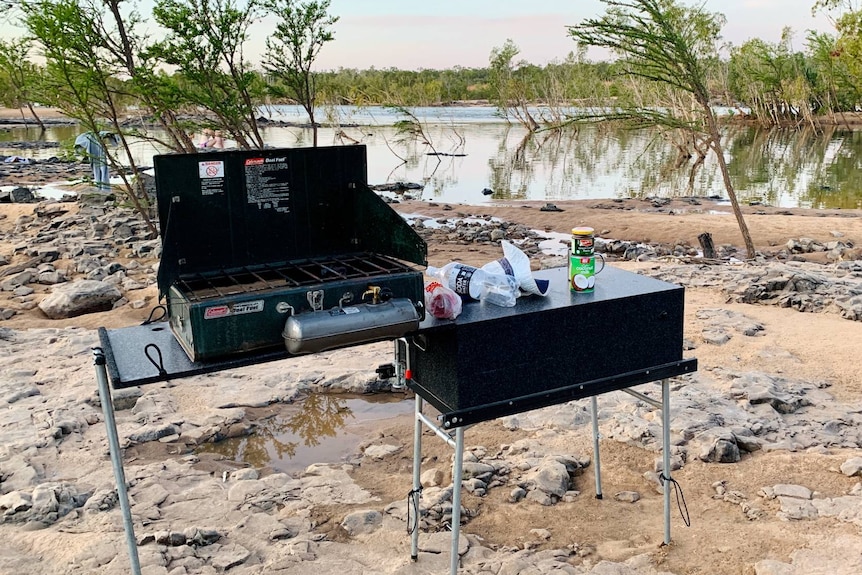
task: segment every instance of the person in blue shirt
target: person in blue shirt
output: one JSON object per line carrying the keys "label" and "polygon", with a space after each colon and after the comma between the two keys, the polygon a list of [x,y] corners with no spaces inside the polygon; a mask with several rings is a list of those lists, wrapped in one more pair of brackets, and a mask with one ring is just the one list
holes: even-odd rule
{"label": "person in blue shirt", "polygon": [[116,134],[108,131],[101,131],[97,133],[90,131],[78,136],[75,141],[75,149],[82,151],[89,160],[93,173],[94,184],[98,190],[105,191],[110,191],[109,172],[105,145],[112,145],[116,146],[119,142]]}

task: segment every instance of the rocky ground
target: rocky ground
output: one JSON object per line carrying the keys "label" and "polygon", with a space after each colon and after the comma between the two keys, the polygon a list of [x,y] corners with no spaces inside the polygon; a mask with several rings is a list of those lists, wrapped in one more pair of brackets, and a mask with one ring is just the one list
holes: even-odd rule
{"label": "rocky ground", "polygon": [[[558,203],[554,212],[543,205],[449,206],[406,200],[394,205],[427,240],[432,265],[455,259],[478,264],[500,257],[499,239],[519,241],[536,268],[563,265],[552,246],[574,225],[593,224],[610,264],[686,286],[685,356],[698,358],[698,372],[672,380],[672,462],[685,504],[673,497],[673,544],[662,547],[662,498],[657,480],[661,438],[658,412],[648,404],[618,391],[598,397],[605,498],[596,500],[587,400],[485,422],[468,430],[460,553],[462,573],[727,574],[854,574],[862,571],[862,266],[862,214],[746,207],[760,257],[743,262],[732,217],[717,202],[690,200]],[[266,465],[243,465],[196,449],[229,437],[254,437],[262,417],[323,394],[363,393],[386,388],[374,370],[389,359],[390,344],[375,344],[117,392],[114,399],[143,572],[172,574],[243,573],[447,573],[451,506],[451,450],[431,434],[424,439],[419,561],[410,562],[407,502],[412,461],[412,421],[402,416],[369,427],[357,452],[345,461],[325,462],[288,475]],[[154,285],[160,246],[139,219],[102,196],[84,194],[79,202],[0,203],[0,491],[0,573],[129,573],[128,560],[91,359],[98,326],[120,327],[142,323],[158,301]],[[714,236],[720,257],[708,261],[698,257],[696,236],[706,230]],[[657,398],[658,386],[645,385],[639,391]]]}

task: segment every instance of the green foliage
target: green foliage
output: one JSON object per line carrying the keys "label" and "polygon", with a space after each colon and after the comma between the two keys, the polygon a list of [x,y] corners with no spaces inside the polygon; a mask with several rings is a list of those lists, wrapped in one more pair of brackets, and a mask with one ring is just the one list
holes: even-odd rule
{"label": "green foliage", "polygon": [[[605,15],[597,19],[589,19],[576,26],[569,27],[570,34],[579,44],[607,49],[617,54],[621,68],[627,75],[645,81],[651,93],[627,106],[606,106],[595,111],[589,110],[576,115],[574,119],[619,119],[674,129],[669,135],[673,142],[684,150],[689,146],[697,152],[697,167],[709,149],[714,152],[750,259],[755,257],[754,245],[740,209],[725,160],[715,112],[712,107],[708,83],[710,69],[715,63],[716,45],[725,19],[722,15],[684,6],[673,0],[601,0],[608,6]],[[659,107],[647,102],[660,101]]]}
{"label": "green foliage", "polygon": [[263,147],[264,143],[256,122],[256,109],[263,99],[262,85],[250,64],[243,59],[243,48],[249,37],[249,28],[261,14],[259,0],[157,0],[153,10],[154,20],[167,31],[165,38],[152,44],[145,53],[146,57],[175,68],[174,80],[159,83],[160,89],[177,103],[206,110],[214,116],[213,120],[216,126],[223,129],[242,147]]}
{"label": "green foliage", "polygon": [[272,35],[266,41],[266,52],[262,66],[273,81],[270,87],[271,93],[275,96],[292,98],[303,106],[308,115],[314,134],[314,145],[317,146],[317,127],[314,113],[317,91],[315,75],[312,71],[312,66],[324,44],[333,40],[334,35],[330,28],[338,21],[338,17],[328,15],[330,0],[313,1],[305,3],[294,0],[264,0],[267,13],[280,18]]}
{"label": "green foliage", "polygon": [[28,38],[17,38],[19,39],[4,40],[0,39],[0,99],[4,106],[12,108],[30,107],[32,113],[32,104],[36,102],[38,97],[38,89],[41,79],[42,69],[31,61],[32,40]]}

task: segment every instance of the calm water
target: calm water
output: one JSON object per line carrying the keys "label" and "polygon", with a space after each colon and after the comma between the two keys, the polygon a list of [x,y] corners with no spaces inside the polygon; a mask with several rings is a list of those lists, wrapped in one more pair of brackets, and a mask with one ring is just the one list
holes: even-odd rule
{"label": "calm water", "polygon": [[[424,185],[420,198],[440,202],[478,204],[512,200],[560,201],[568,199],[608,199],[620,197],[726,196],[716,162],[710,158],[693,173],[690,160],[681,161],[675,149],[655,130],[628,130],[593,125],[530,136],[522,127],[505,123],[491,107],[414,108],[410,110],[420,119],[429,145],[399,134],[393,123],[401,117],[390,109],[337,107],[320,109],[322,119],[339,127],[319,130],[320,145],[337,145],[358,142],[368,146],[368,183],[412,182]],[[734,185],[742,202],[757,201],[781,207],[862,208],[862,132],[831,131],[824,134],[787,130],[766,130],[739,127],[726,130],[724,143]],[[73,127],[52,127],[41,137],[36,129],[17,128],[0,131],[0,154],[44,158],[59,154],[62,148],[31,150],[11,149],[3,142],[43,139],[69,146],[79,131]],[[268,127],[263,130],[267,144],[277,147],[311,146],[311,130],[300,128]],[[296,107],[279,106],[265,111],[272,119],[303,122],[304,118]],[[133,150],[137,161],[150,166],[152,155],[163,151],[141,141]],[[482,195],[484,188],[492,189],[494,195]],[[434,150],[447,156],[428,155]]]}
{"label": "calm water", "polygon": [[378,421],[413,413],[415,402],[398,394],[385,394],[355,397],[346,397],[313,393],[297,404],[271,407],[272,413],[264,419],[258,421],[254,435],[203,445],[197,453],[216,453],[236,462],[243,463],[255,468],[269,467],[280,472],[292,472],[301,470],[314,463],[343,461],[357,453],[360,444]]}

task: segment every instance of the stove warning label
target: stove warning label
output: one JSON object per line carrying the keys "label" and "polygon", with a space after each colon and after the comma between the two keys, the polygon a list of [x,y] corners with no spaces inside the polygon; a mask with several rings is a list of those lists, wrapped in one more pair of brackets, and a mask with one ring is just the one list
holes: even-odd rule
{"label": "stove warning label", "polygon": [[247,200],[248,204],[256,204],[259,209],[266,210],[274,210],[280,212],[290,212],[290,187],[287,157],[259,157],[246,159],[244,165]]}
{"label": "stove warning label", "polygon": [[213,319],[235,315],[239,315],[251,313],[260,312],[264,310],[264,300],[253,300],[255,301],[240,302],[229,305],[220,305],[207,308],[204,311],[204,319]]}
{"label": "stove warning label", "polygon": [[210,195],[224,192],[224,183],[225,169],[223,161],[202,161],[198,163],[199,171],[199,177],[201,181],[201,191],[202,195]]}

